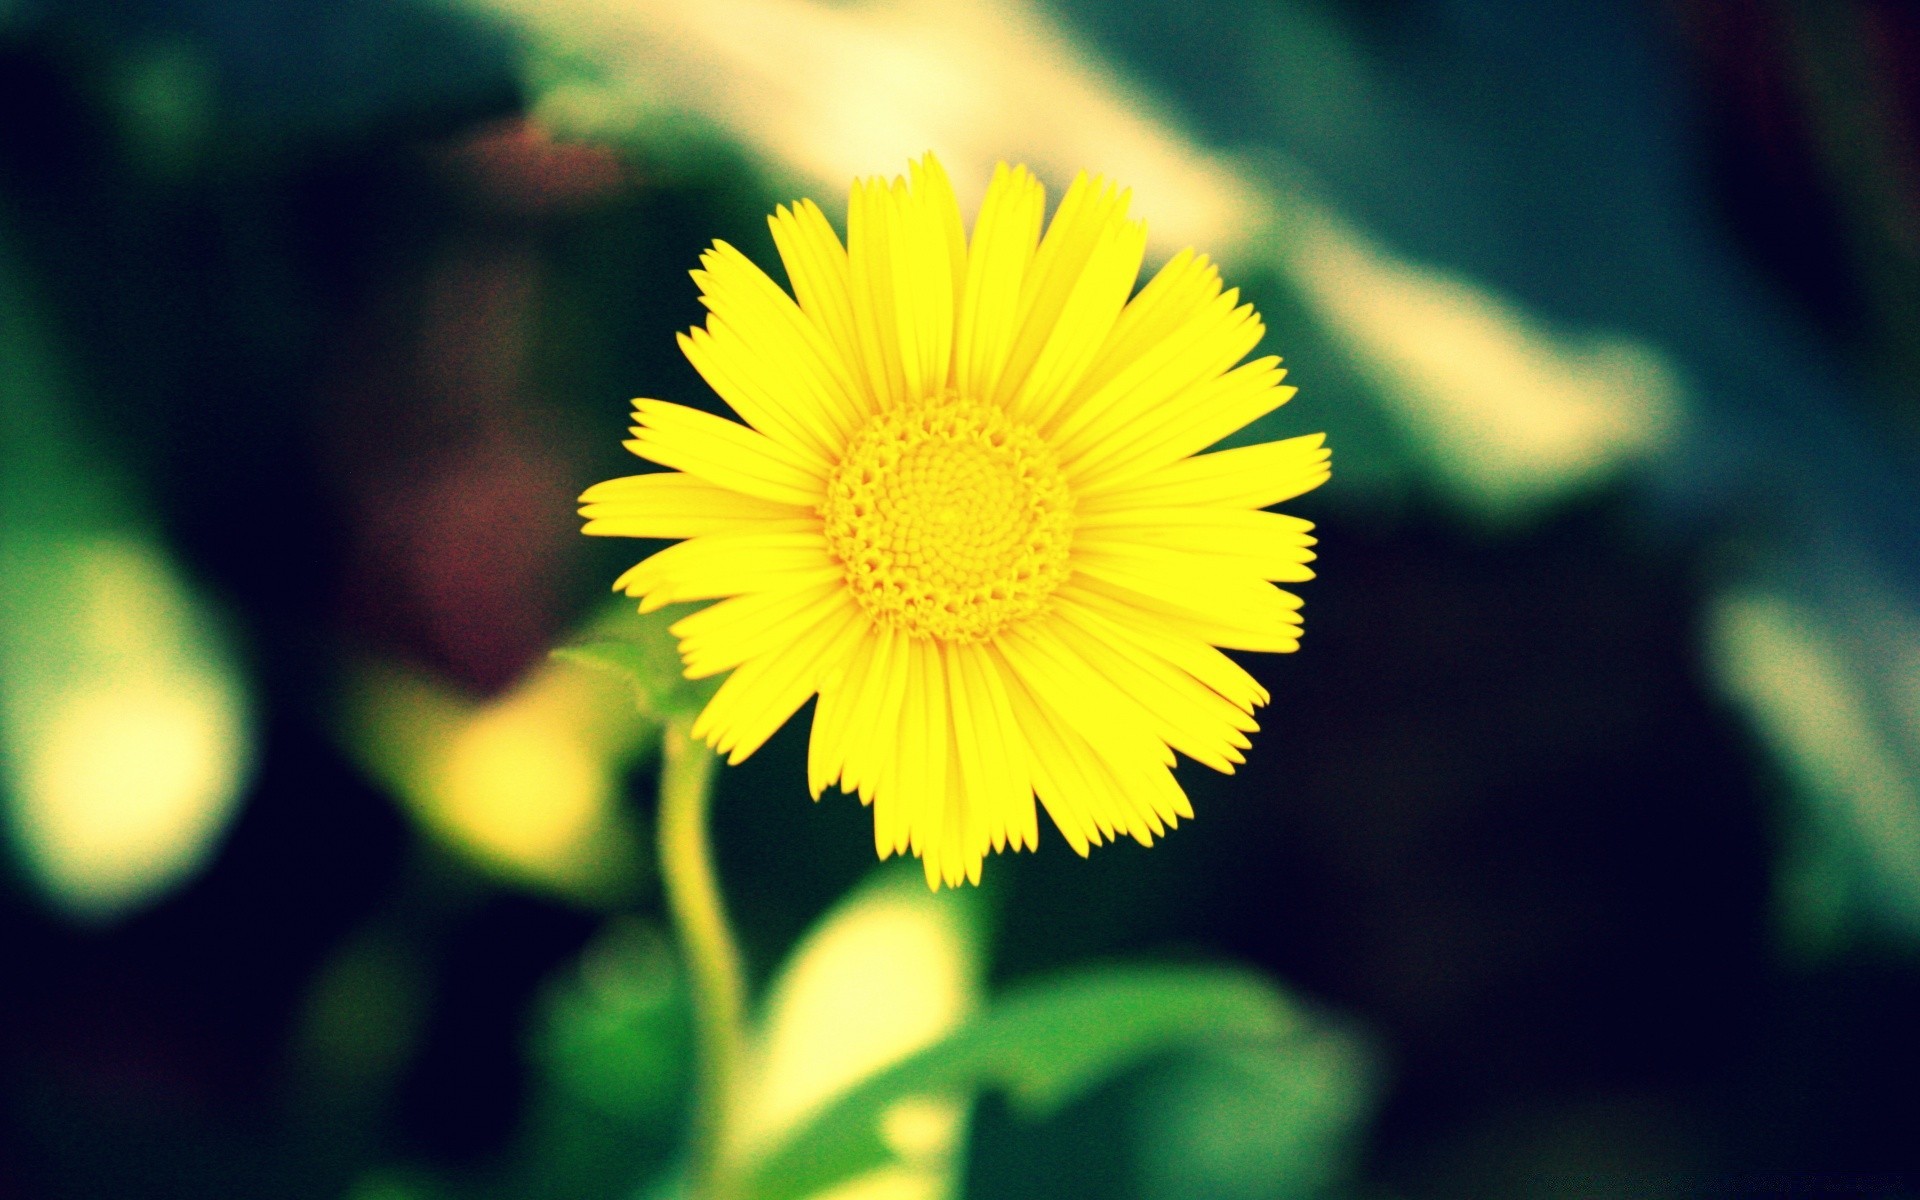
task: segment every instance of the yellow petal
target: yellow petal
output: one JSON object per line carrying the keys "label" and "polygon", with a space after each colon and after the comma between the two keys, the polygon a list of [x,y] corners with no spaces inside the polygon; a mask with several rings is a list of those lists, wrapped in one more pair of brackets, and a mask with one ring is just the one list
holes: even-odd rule
{"label": "yellow petal", "polygon": [[1297,389],[1279,386],[1285,372],[1278,369],[1278,358],[1263,358],[1180,389],[1156,407],[1148,407],[1125,430],[1115,430],[1063,466],[1078,488],[1086,489],[1098,483],[1136,478],[1201,450],[1287,402]]}
{"label": "yellow petal", "polygon": [[1246,734],[1257,730],[1257,722],[1193,678],[1148,655],[1136,658],[1120,653],[1082,621],[1071,620],[1064,612],[1055,614],[1047,623],[1048,630],[1120,696],[1128,697],[1163,743],[1215,770],[1230,775],[1251,743]]}
{"label": "yellow petal", "polygon": [[841,569],[826,553],[824,537],[816,532],[804,533],[731,533],[700,536],[665,548],[631,568],[616,581],[613,588],[640,599],[643,613],[674,602],[717,598],[753,592],[802,588],[841,577]]}
{"label": "yellow petal", "polygon": [[864,616],[849,604],[833,608],[811,627],[794,629],[791,644],[780,652],[763,655],[742,664],[728,677],[693,724],[692,736],[704,739],[733,766],[751,755],[813,695],[823,675],[842,664],[870,628]]}
{"label": "yellow petal", "polygon": [[[876,627],[871,657],[854,661],[843,685],[849,689],[848,732],[843,751],[845,757],[844,768],[839,777],[844,788],[858,793],[864,803],[873,803],[874,794],[883,777],[885,765],[891,762],[891,745],[872,731],[887,728],[900,710],[909,682],[907,651],[908,638],[889,627]],[[891,846],[891,832],[886,845]]]}
{"label": "yellow petal", "polygon": [[698,410],[663,401],[642,399],[635,402],[636,438],[625,445],[636,455],[740,492],[776,502],[810,508],[818,504],[824,493],[824,467],[798,452],[754,430]]}
{"label": "yellow petal", "polygon": [[831,461],[859,422],[864,406],[846,362],[827,337],[765,273],[726,242],[717,242],[701,259],[704,270],[693,273],[711,313],[706,330],[717,343],[698,358],[683,339],[690,361],[741,416],[759,430]]}
{"label": "yellow petal", "polygon": [[904,792],[911,823],[909,840],[915,853],[931,860],[929,883],[936,882],[941,872],[940,838],[950,802],[947,743],[948,720],[944,674],[937,645],[925,639],[911,640],[913,682],[901,719],[899,788]]}
{"label": "yellow petal", "polygon": [[[954,190],[943,166],[929,151],[918,161],[910,164],[909,173],[913,193],[923,208],[923,217],[937,240],[943,242],[947,261],[946,276],[953,292],[951,303],[945,310],[947,317],[944,336],[948,338],[948,355],[952,349],[951,341],[968,272],[968,248],[966,232]],[[950,382],[950,371],[944,369],[936,373],[941,382]]]}
{"label": "yellow petal", "polygon": [[842,580],[830,577],[804,587],[742,595],[722,601],[675,623],[668,631],[680,639],[679,650],[686,667],[686,678],[703,678],[734,667],[754,657],[779,651],[792,639],[794,629],[808,627],[827,616],[833,608],[851,606]]}
{"label": "yellow petal", "polygon": [[599,483],[582,494],[581,515],[588,520],[583,532],[590,535],[656,538],[683,538],[722,532],[795,532],[819,527],[819,517],[808,509],[764,500],[680,472],[660,472],[651,474],[623,477]]}
{"label": "yellow petal", "polygon": [[961,238],[957,205],[944,173],[924,163],[913,172],[914,179],[871,180],[854,184],[849,210],[849,281],[863,353],[870,359],[869,373],[881,395],[893,400],[921,398],[939,391],[948,384],[952,350],[956,291],[964,275],[964,245],[956,256],[954,243]]}
{"label": "yellow petal", "polygon": [[1001,678],[979,646],[968,644],[947,645],[949,683],[956,715],[956,743],[960,752],[965,785],[982,812],[983,834],[997,851],[1010,844],[1016,848],[1037,849],[1037,821],[1024,741],[1018,735]]}
{"label": "yellow petal", "polygon": [[861,692],[874,668],[877,659],[886,652],[888,640],[878,629],[856,646],[840,669],[823,677],[818,690],[819,695],[809,739],[808,774],[810,795],[817,800],[828,786],[841,780],[848,753],[848,737]]}
{"label": "yellow petal", "polygon": [[1130,650],[1138,655],[1156,657],[1189,674],[1247,713],[1271,700],[1268,691],[1243,668],[1204,639],[1172,628],[1157,614],[1071,582],[1056,595],[1056,608],[1066,617],[1100,622],[1096,627],[1120,650]]}
{"label": "yellow petal", "polygon": [[897,238],[892,192],[884,179],[857,180],[850,191],[848,217],[848,287],[861,361],[871,389],[883,410],[893,399],[908,394],[895,300],[894,242]]}
{"label": "yellow petal", "polygon": [[1042,803],[1072,843],[1071,825],[1087,842],[1096,844],[1123,832],[1145,845],[1181,816],[1192,815],[1185,797],[1157,757],[1141,754],[1148,745],[1158,748],[1155,739],[1113,739],[1112,730],[1097,728],[1072,698],[1072,684],[1059,677],[1044,663],[1027,662],[1017,665],[1004,640],[998,648],[1024,732],[1033,740],[1035,780]]}
{"label": "yellow petal", "polygon": [[812,200],[801,200],[790,209],[782,205],[768,222],[802,313],[819,329],[829,342],[853,389],[860,411],[869,415],[879,407],[871,381],[862,367],[862,354],[849,292],[847,252],[827,218]]}
{"label": "yellow petal", "polygon": [[1078,498],[1080,513],[1087,514],[1139,507],[1181,506],[1185,505],[1260,508],[1294,498],[1322,484],[1329,476],[1329,456],[1321,433],[1205,454],[1160,467],[1135,478],[1088,484]]}
{"label": "yellow petal", "polygon": [[1017,328],[1021,288],[1036,251],[1044,213],[1044,188],[1024,167],[1009,168],[1003,161],[997,166],[973,232],[958,323],[955,371],[957,389],[965,396],[994,395]]}
{"label": "yellow petal", "polygon": [[1060,712],[1071,728],[1106,756],[1125,759],[1144,753],[1163,765],[1173,766],[1174,756],[1154,734],[1148,720],[1131,698],[1115,693],[1075,655],[1057,640],[1042,622],[1036,621],[1005,632],[996,644],[1024,684],[1043,704]]}
{"label": "yellow petal", "polygon": [[1093,753],[1075,733],[1060,726],[1052,714],[1041,707],[997,650],[989,648],[985,653],[995,675],[1001,682],[1020,735],[1031,748],[1029,757],[1035,794],[1054,824],[1076,853],[1085,858],[1091,847],[1112,839],[1115,831],[1111,821],[1102,822],[1088,803],[1093,789],[1083,783],[1077,766],[1080,759]]}
{"label": "yellow petal", "polygon": [[1024,279],[1017,333],[994,396],[1007,410],[1030,425],[1043,428],[1067,398],[1105,342],[1129,296],[1144,253],[1144,224],[1125,219],[1128,195],[1082,173],[1068,189]]}
{"label": "yellow petal", "polygon": [[[1052,437],[1063,462],[1072,463],[1116,442],[1123,443],[1141,434],[1143,425],[1157,429],[1170,425],[1177,434],[1212,418],[1208,389],[1253,348],[1264,332],[1250,305],[1236,305],[1238,294],[1230,290],[1156,341],[1138,348],[1128,363],[1092,392],[1084,383],[1066,409]],[[1194,447],[1200,449],[1222,434]]]}
{"label": "yellow petal", "polygon": [[1170,259],[1126,306],[1079,388],[1085,395],[1102,386],[1143,354],[1169,337],[1199,313],[1207,309],[1223,289],[1218,269],[1207,257],[1186,248]]}
{"label": "yellow petal", "polygon": [[1299,635],[1298,598],[1260,581],[1208,571],[1174,576],[1161,559],[1146,554],[1126,554],[1110,549],[1076,562],[1079,580],[1086,588],[1155,613],[1174,627],[1222,647],[1287,653],[1297,649]]}
{"label": "yellow petal", "polygon": [[1152,547],[1168,555],[1178,571],[1187,569],[1180,560],[1189,560],[1196,569],[1242,570],[1264,580],[1294,582],[1312,579],[1313,571],[1304,564],[1314,560],[1312,523],[1291,515],[1255,510],[1182,506],[1118,510],[1089,514],[1081,519],[1075,533],[1077,549],[1096,552],[1104,547]]}

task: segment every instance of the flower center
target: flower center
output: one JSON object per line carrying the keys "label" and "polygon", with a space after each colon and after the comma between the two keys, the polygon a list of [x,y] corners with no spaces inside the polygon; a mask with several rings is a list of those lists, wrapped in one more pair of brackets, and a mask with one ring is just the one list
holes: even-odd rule
{"label": "flower center", "polygon": [[822,512],[829,549],[845,569],[849,588],[871,617],[915,636],[963,642],[984,641],[1006,626],[1037,613],[1068,575],[1073,526],[1072,498],[1048,445],[1033,431],[1009,419],[999,408],[946,393],[879,413],[855,436],[829,481]]}

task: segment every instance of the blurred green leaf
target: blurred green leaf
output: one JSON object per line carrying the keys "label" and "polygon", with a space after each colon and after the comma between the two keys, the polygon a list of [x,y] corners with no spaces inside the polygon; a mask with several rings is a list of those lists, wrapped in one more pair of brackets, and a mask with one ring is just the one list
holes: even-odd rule
{"label": "blurred green leaf", "polygon": [[1368,1060],[1353,1039],[1333,1030],[1320,1030],[1281,1044],[1267,1043],[1202,1049],[1173,1061],[1137,1096],[1134,1145],[1139,1195],[1145,1200],[1287,1200],[1322,1195],[1352,1167],[1357,1133],[1373,1099],[1375,1081]]}
{"label": "blurred green leaf", "polygon": [[605,674],[566,662],[542,662],[501,694],[480,702],[441,680],[398,664],[369,660],[348,671],[341,694],[340,734],[345,747],[366,771],[394,795],[429,835],[490,876],[595,907],[623,906],[637,893],[646,872],[645,843],[634,812],[621,802],[623,771],[653,746],[652,724],[626,706],[620,685]]}
{"label": "blurred green leaf", "polygon": [[310,987],[291,1045],[292,1070],[304,1101],[343,1109],[377,1106],[410,1060],[425,1026],[431,983],[427,967],[414,946],[391,925],[377,924],[351,938],[324,963]]}
{"label": "blurred green leaf", "polygon": [[548,992],[532,1055],[551,1087],[565,1098],[623,1124],[639,1125],[671,1118],[685,1098],[690,1057],[690,1020],[676,957],[659,932],[627,919],[617,919],[585,952],[578,967]]}
{"label": "blurred green leaf", "polygon": [[697,604],[677,604],[635,617],[624,604],[618,617],[600,620],[581,641],[554,649],[553,656],[612,672],[632,683],[640,712],[659,720],[697,714],[721,683],[718,677],[692,681],[684,677],[676,640],[668,631],[672,624],[704,606]]}
{"label": "blurred green leaf", "polygon": [[1779,584],[1730,588],[1717,597],[1707,616],[1708,660],[1723,688],[1782,762],[1783,779],[1796,801],[1784,820],[1778,915],[1785,944],[1801,959],[1819,959],[1843,947],[1854,934],[1870,931],[1909,942],[1920,937],[1920,648],[1920,624],[1862,565],[1850,574],[1840,595],[1812,605]]}
{"label": "blurred green leaf", "polygon": [[553,1200],[592,1200],[630,1193],[635,1180],[661,1178],[681,1146],[691,1079],[692,1026],[677,956],[660,930],[634,917],[616,917],[594,938],[575,965],[550,983],[538,1007],[528,1050],[533,1082],[526,1124],[496,1196],[541,1196]]}
{"label": "blurred green leaf", "polygon": [[131,483],[73,416],[74,386],[36,291],[11,259],[0,230],[0,779],[8,825],[24,867],[48,898],[75,916],[107,919],[149,901],[193,875],[208,860],[236,809],[251,759],[250,699],[223,621],[141,516]]}
{"label": "blurred green leaf", "polygon": [[157,39],[132,45],[114,72],[113,106],[128,159],[151,180],[181,181],[194,172],[213,135],[217,104],[215,66],[202,47],[185,40]]}
{"label": "blurred green leaf", "polygon": [[[880,868],[821,919],[794,950],[768,989],[749,1072],[737,1110],[741,1156],[750,1160],[760,1148],[780,1145],[824,1105],[962,1029],[980,1004],[984,942],[977,889],[928,890],[917,864],[909,860]],[[912,1094],[883,1105],[872,1121],[890,1137],[889,1179],[861,1179],[853,1187],[878,1187],[903,1200],[951,1196],[966,1141],[970,1088],[936,1095]]]}
{"label": "blurred green leaf", "polygon": [[346,1200],[446,1200],[450,1190],[417,1170],[379,1169],[356,1182],[346,1195]]}
{"label": "blurred green leaf", "polygon": [[1109,1076],[1174,1047],[1241,1039],[1257,1045],[1299,1034],[1303,1024],[1282,996],[1259,976],[1233,969],[1130,966],[1090,970],[1014,990],[952,1036],[852,1088],[751,1166],[747,1194],[758,1200],[798,1200],[894,1160],[898,1153],[884,1118],[902,1101],[913,1097],[964,1094],[988,1087],[1005,1091],[1020,1110],[1042,1117]]}

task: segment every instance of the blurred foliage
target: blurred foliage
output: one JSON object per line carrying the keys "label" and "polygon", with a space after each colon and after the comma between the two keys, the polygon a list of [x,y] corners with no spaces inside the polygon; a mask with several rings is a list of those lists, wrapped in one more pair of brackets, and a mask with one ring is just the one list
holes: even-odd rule
{"label": "blurred foliage", "polygon": [[502,1194],[589,1197],[630,1194],[638,1181],[661,1172],[677,1153],[690,1086],[691,1031],[679,966],[672,947],[659,931],[629,919],[612,922],[585,952],[576,971],[550,984],[536,1021],[532,1060],[537,1080],[511,1186]]}
{"label": "blurred foliage", "polygon": [[[758,0],[709,5],[497,2],[549,54],[535,57],[528,78],[537,113],[570,136],[616,141],[651,162],[686,162],[703,137],[735,136],[836,210],[847,178],[873,170],[879,146],[933,145],[966,192],[977,192],[996,157],[1032,161],[1056,186],[1090,161],[1129,183],[1159,255],[1188,243],[1209,249],[1236,275],[1267,270],[1248,290],[1267,312],[1287,317],[1273,348],[1296,357],[1301,341],[1333,351],[1313,364],[1317,388],[1360,401],[1356,412],[1331,403],[1318,415],[1354,462],[1342,488],[1382,503],[1418,477],[1474,517],[1506,524],[1599,484],[1666,444],[1680,416],[1680,383],[1663,354],[1622,334],[1560,334],[1476,282],[1407,261],[1335,215],[1315,177],[1265,144],[1236,161],[1196,141],[1125,72],[1080,53],[1052,13],[1022,3],[958,6],[911,2],[858,9]],[[1276,81],[1324,106],[1335,94],[1363,137],[1383,104],[1349,47],[1305,7],[1246,15],[1236,26],[1273,38],[1273,54],[1245,84],[1257,103]],[[1272,439],[1300,418],[1274,415],[1235,435],[1235,441]],[[1028,114],[1042,107],[1070,107],[1077,120],[1036,126]],[[772,53],[775,44],[808,46],[809,53]]]}
{"label": "blurred foliage", "polygon": [[[1294,1054],[1311,1045],[1297,1017],[1270,984],[1246,974],[1188,968],[1118,967],[1025,986],[998,999],[982,1016],[945,1041],[857,1085],[756,1165],[751,1194],[781,1200],[812,1195],[850,1176],[910,1153],[911,1142],[885,1116],[910,1095],[1003,1089],[1025,1114],[1042,1119],[1119,1070],[1179,1047],[1250,1044],[1252,1072],[1273,1071],[1267,1082],[1291,1103],[1270,1113],[1272,1124],[1239,1130],[1258,1147],[1238,1163],[1216,1146],[1199,1146],[1202,1156],[1180,1163],[1154,1162],[1149,1188],[1190,1169],[1200,1186],[1219,1186],[1212,1171],[1234,1175],[1229,1184],[1261,1187],[1263,1171],[1310,1194],[1336,1159],[1320,1141],[1341,1139],[1360,1106],[1353,1102],[1362,1070],[1350,1046],[1334,1050],[1334,1063],[1312,1060],[1327,1049],[1305,1049],[1306,1063],[1294,1061]],[[1153,1112],[1160,1136],[1176,1145],[1192,1132],[1171,1121]],[[1290,1145],[1305,1150],[1296,1180],[1280,1155]],[[1279,1041],[1284,1050],[1269,1054],[1264,1045]]]}
{"label": "blurred foliage", "polygon": [[570,1098],[607,1115],[641,1127],[676,1115],[686,1084],[687,1032],[678,969],[672,950],[659,933],[626,921],[611,925],[602,939],[582,957],[578,978],[552,990],[538,1022],[535,1056],[554,1084]]}
{"label": "blurred foliage", "polygon": [[1783,754],[1786,781],[1807,804],[1786,831],[1781,872],[1782,916],[1792,949],[1809,960],[1833,953],[1852,929],[1904,940],[1920,939],[1920,686],[1920,629],[1883,595],[1862,595],[1855,602],[1862,611],[1878,610],[1882,624],[1870,638],[1870,650],[1887,672],[1911,689],[1905,705],[1877,706],[1835,631],[1824,624],[1821,614],[1774,594],[1724,594],[1710,615],[1710,635],[1718,674],[1755,720],[1763,736]]}
{"label": "blurred foliage", "polygon": [[635,715],[625,693],[595,672],[559,661],[535,670],[503,695],[478,704],[431,680],[389,665],[366,664],[357,672],[344,702],[347,742],[366,767],[415,813],[424,829],[480,866],[509,880],[604,904],[630,900],[638,886],[642,856],[635,822],[618,800],[624,771],[641,753],[654,726]]}
{"label": "blurred foliage", "polygon": [[[952,1195],[968,1100],[987,1090],[1004,1091],[1028,1119],[1042,1119],[1114,1075],[1182,1048],[1190,1053],[1160,1084],[1144,1134],[1143,1195],[1314,1196],[1337,1178],[1341,1146],[1367,1108],[1370,1069],[1356,1044],[1310,1021],[1267,983],[1250,974],[1193,968],[1112,968],[1024,986],[975,1014],[983,948],[976,890],[930,893],[911,866],[885,872],[841,902],[801,942],[769,986],[756,1059],[739,1116],[748,1200],[800,1200],[812,1196],[937,1199]],[[696,712],[708,688],[688,693],[668,629],[684,606],[645,615],[620,638],[596,637],[558,653],[617,672],[634,684],[641,708],[660,719]]]}
{"label": "blurred foliage", "polygon": [[247,688],[216,609],[185,577],[134,500],[134,485],[90,448],[86,431],[76,428],[69,390],[78,385],[59,361],[10,246],[0,240],[0,774],[11,836],[22,867],[51,901],[90,920],[119,916],[178,885],[210,858],[238,802],[251,754]]}
{"label": "blurred foliage", "polygon": [[[970,1098],[965,1088],[935,1087],[904,1092],[851,1120],[872,1122],[888,1149],[877,1158],[831,1163],[822,1170],[813,1154],[822,1111],[832,1114],[842,1095],[871,1077],[955,1036],[977,1018],[985,948],[977,895],[967,892],[930,893],[911,867],[883,870],[837,905],[808,933],[769,985],[739,1112],[737,1155],[751,1162],[779,1162],[782,1155],[800,1151],[817,1177],[793,1194],[936,1200],[955,1195]],[[776,1196],[795,1184],[778,1168],[761,1172],[744,1189],[747,1197]],[[844,1127],[828,1114],[828,1128]]]}
{"label": "blurred foliage", "polygon": [[1135,1145],[1140,1195],[1158,1200],[1244,1200],[1321,1196],[1348,1186],[1364,1126],[1375,1105],[1376,1072],[1351,1038],[1323,1028],[1298,1032],[1278,1042],[1233,1046],[1209,1044],[1163,1068],[1136,1101],[1138,1137]]}
{"label": "blurred foliage", "polygon": [[[1894,5],[1761,5],[1782,60],[1721,46],[1739,74],[1785,70],[1808,116],[1808,187],[1837,196],[1839,240],[1802,220],[1788,232],[1863,280],[1857,314],[1798,311],[1732,241],[1703,177],[1698,117],[1655,9],[1562,2],[725,0],[0,4],[0,768],[14,870],[78,930],[11,908],[0,919],[20,961],[0,999],[0,1194],[353,1196],[365,1200],[672,1195],[688,1088],[689,1020],[676,956],[656,925],[645,841],[655,725],[711,693],[679,676],[664,613],[590,607],[610,563],[646,547],[577,544],[566,505],[584,483],[635,468],[614,447],[618,403],[636,392],[711,405],[667,335],[700,316],[682,273],[715,235],[768,262],[763,213],[802,193],[837,211],[846,182],[933,147],[977,191],[996,157],[1030,161],[1054,189],[1083,167],[1131,184],[1160,258],[1195,243],[1258,305],[1303,397],[1235,441],[1326,429],[1341,466],[1321,505],[1328,591],[1255,764],[1197,804],[1209,819],[1146,857],[1009,863],[1009,892],[932,897],[885,871],[809,925],[866,857],[857,805],[803,802],[791,736],[736,773],[724,862],[767,975],[757,1160],[766,1194],[1185,1197],[1680,1195],[1909,1162],[1920,872],[1920,520],[1899,73],[1856,68],[1899,45]],[[1669,909],[1600,910],[1591,875],[1670,905],[1739,877],[1751,776],[1768,785],[1774,943],[1712,991],[1698,973],[1742,961],[1744,928]],[[1697,668],[1748,737],[1738,780],[1715,745],[1677,747],[1674,784],[1640,746],[1590,748],[1557,720],[1614,736],[1605,708],[1694,686]],[[1279,966],[1381,1028],[1367,1040],[1249,970],[1112,963],[1003,987],[987,969],[1192,949]],[[1621,641],[1607,663],[1550,650],[1559,626],[1469,635],[1538,608]],[[1337,595],[1375,621],[1340,645],[1382,648],[1344,675],[1317,659]],[[1698,657],[1638,681],[1670,620]],[[1354,934],[1329,968],[1300,927]],[[1403,671],[1428,707],[1389,706]],[[1602,789],[1615,816],[1565,813]],[[1666,7],[1736,24],[1705,0]]]}
{"label": "blurred foliage", "polygon": [[1496,527],[1539,520],[1552,507],[1590,491],[1669,447],[1681,416],[1683,392],[1666,357],[1637,340],[1614,335],[1565,336],[1469,279],[1399,260],[1332,215],[1298,199],[1270,246],[1378,403],[1395,422],[1434,484],[1470,517]]}
{"label": "blurred foliage", "polygon": [[612,672],[633,688],[634,703],[648,718],[659,723],[676,716],[690,717],[698,713],[719,685],[719,678],[688,680],[683,675],[676,641],[667,630],[681,618],[702,607],[696,604],[674,604],[635,617],[624,602],[578,639],[555,650],[555,657]]}

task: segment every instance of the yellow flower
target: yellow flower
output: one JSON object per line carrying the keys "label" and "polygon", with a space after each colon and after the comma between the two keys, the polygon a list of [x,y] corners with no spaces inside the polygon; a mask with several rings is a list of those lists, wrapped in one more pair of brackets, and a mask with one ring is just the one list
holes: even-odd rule
{"label": "yellow flower", "polygon": [[1128,194],[1082,174],[1068,190],[1042,238],[1044,189],[1024,168],[997,168],[970,239],[941,165],[929,154],[904,178],[855,181],[844,247],[818,206],[805,200],[769,219],[793,292],[790,296],[731,245],[717,241],[693,274],[711,316],[679,340],[687,357],[745,425],[661,400],[638,399],[632,452],[671,471],[608,480],[583,495],[587,534],[686,539],[640,562],[615,583],[647,611],[675,601],[721,600],[672,626],[691,679],[731,670],[693,731],[737,764],[818,693],[807,771],[813,796],[835,783],[872,807],[878,855],[914,852],[933,886],[977,880],[986,851],[1038,846],[1035,796],[1077,853],[1125,833],[1144,844],[1193,811],[1171,771],[1177,751],[1224,773],[1241,761],[1267,690],[1218,648],[1282,652],[1298,647],[1300,600],[1269,582],[1310,579],[1310,523],[1263,509],[1323,483],[1329,463],[1321,435],[1199,453],[1292,397],[1274,357],[1234,365],[1258,343],[1264,327],[1204,256],[1182,251],[1130,300],[1145,248],[1144,224],[1127,219]]}

